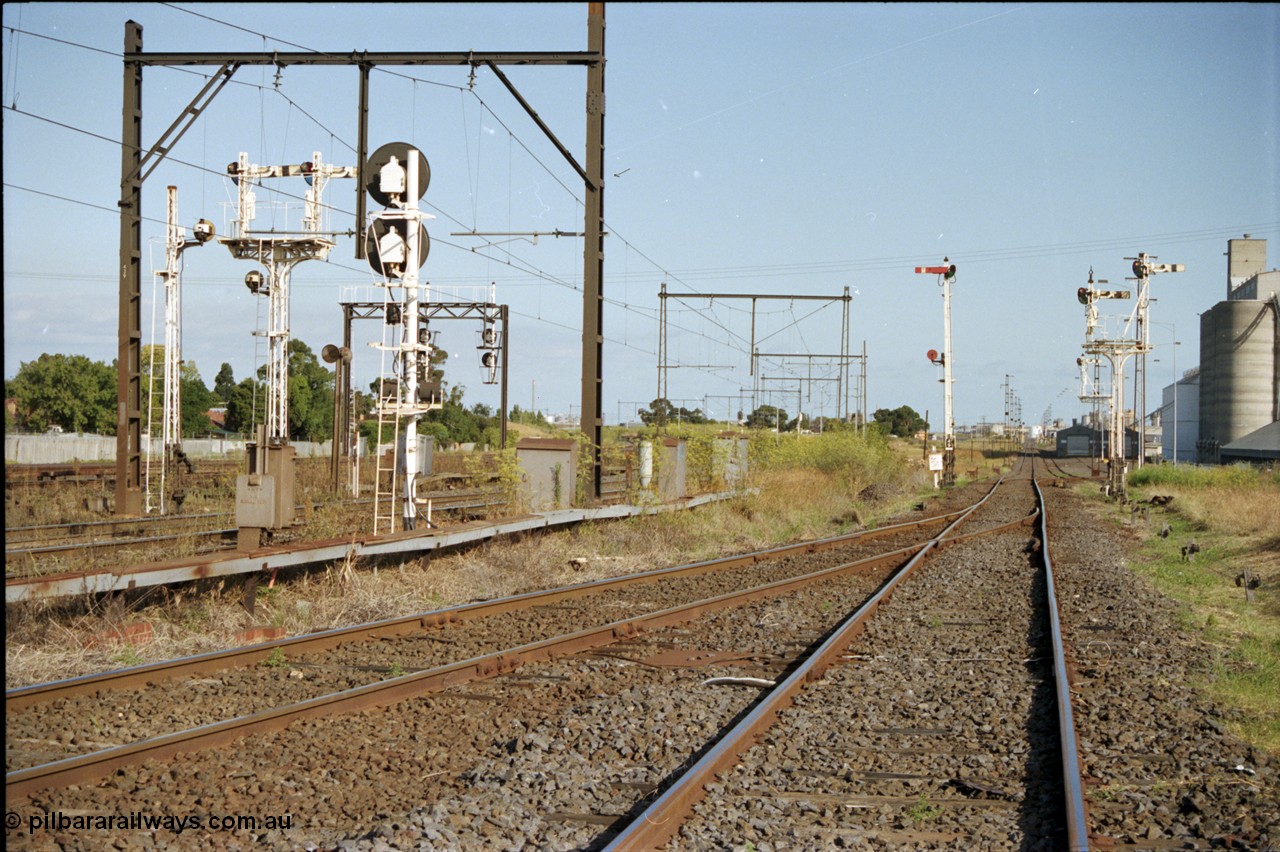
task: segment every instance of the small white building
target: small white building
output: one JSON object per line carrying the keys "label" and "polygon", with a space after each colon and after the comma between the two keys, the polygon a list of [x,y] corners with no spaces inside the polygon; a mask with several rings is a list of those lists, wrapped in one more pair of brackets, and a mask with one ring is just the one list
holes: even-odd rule
{"label": "small white building", "polygon": [[1198,367],[1185,372],[1177,382],[1164,387],[1162,393],[1162,404],[1156,413],[1163,428],[1162,457],[1165,461],[1180,463],[1195,463],[1197,459],[1196,443],[1199,437],[1199,400],[1200,376]]}

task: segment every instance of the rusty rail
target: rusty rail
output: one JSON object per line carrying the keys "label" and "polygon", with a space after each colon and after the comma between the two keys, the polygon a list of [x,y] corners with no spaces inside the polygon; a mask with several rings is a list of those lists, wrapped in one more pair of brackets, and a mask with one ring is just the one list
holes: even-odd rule
{"label": "rusty rail", "polygon": [[[6,774],[6,801],[12,803],[40,790],[90,782],[133,763],[221,745],[244,736],[279,730],[298,720],[381,707],[473,681],[510,673],[523,665],[592,650],[646,632],[682,623],[707,613],[799,589],[814,582],[899,561],[914,554],[913,564],[921,552],[938,543],[937,539],[814,572],[619,621],[359,687],[260,712],[12,772]],[[985,535],[1028,522],[1024,520],[971,535]]]}
{"label": "rusty rail", "polygon": [[1040,518],[1037,528],[1041,541],[1040,553],[1045,573],[1048,605],[1050,616],[1060,743],[1068,841],[1068,848],[1074,852],[1086,852],[1089,848],[1088,818],[1080,769],[1079,742],[1076,735],[1071,699],[1070,680],[1071,673],[1066,662],[1059,609],[1049,550],[1046,501],[1034,475],[1034,460],[1032,483],[1040,509]]}
{"label": "rusty rail", "polygon": [[882,603],[889,599],[895,589],[918,568],[930,551],[947,543],[956,543],[974,535],[994,533],[1010,526],[1026,523],[1027,519],[967,536],[946,537],[988,499],[1003,482],[1002,477],[983,498],[965,511],[932,540],[921,546],[916,554],[864,604],[834,630],[827,640],[784,680],[763,697],[753,710],[731,729],[670,787],[612,840],[605,848],[606,852],[630,852],[641,849],[662,849],[673,839],[717,775],[729,769],[760,735],[775,723],[779,713],[788,708],[805,685],[819,678],[862,631],[866,623]]}
{"label": "rusty rail", "polygon": [[5,691],[5,709],[17,710],[48,701],[102,691],[145,687],[148,683],[206,674],[224,669],[256,665],[279,649],[293,656],[327,650],[348,643],[406,635],[452,623],[468,621],[592,594],[603,590],[673,578],[732,569],[795,554],[816,552],[947,522],[961,515],[957,512],[812,541],[594,581],[331,630],[65,680],[37,684]]}

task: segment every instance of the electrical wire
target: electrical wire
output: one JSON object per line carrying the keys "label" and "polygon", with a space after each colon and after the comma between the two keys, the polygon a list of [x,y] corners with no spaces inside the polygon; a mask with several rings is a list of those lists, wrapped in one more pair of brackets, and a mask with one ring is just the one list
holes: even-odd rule
{"label": "electrical wire", "polygon": [[[918,260],[917,256],[907,256],[828,261],[798,264],[708,267],[688,270],[678,275],[661,265],[618,231],[611,223],[605,222],[606,230],[666,278],[696,294],[689,280],[714,280],[728,278],[772,278],[820,273],[837,274],[898,268]],[[969,263],[1013,261],[1055,253],[1069,253],[1124,246],[1143,241],[1186,242],[1219,239],[1244,229],[1258,231],[1274,229],[1279,223],[1266,223],[1225,228],[1000,249],[953,252]],[[473,89],[417,77],[375,66],[375,70],[412,81],[416,87],[419,82],[470,93],[484,110],[508,132],[509,140],[513,140],[581,207],[585,203],[532,150]],[[481,250],[438,240],[446,246],[475,254],[545,281],[577,291],[581,288],[546,272],[505,249],[508,259],[493,256]],[[268,40],[324,55],[343,56],[347,54],[320,51],[165,2],[172,9],[262,38]],[[117,58],[124,54],[6,26],[10,31]],[[350,150],[352,146],[278,88],[271,87],[286,102]],[[116,144],[121,142],[16,108],[16,89],[13,104],[5,109]],[[8,187],[113,213],[117,213],[111,208],[5,182]],[[650,317],[628,301],[605,299],[606,303]],[[223,173],[169,156],[174,163],[224,177]],[[712,321],[731,337],[743,338],[717,319]],[[259,90],[260,98],[268,86],[232,80]],[[465,229],[461,222],[434,205],[428,205]],[[161,66],[206,78],[210,76],[183,68]],[[301,196],[273,189],[276,194],[301,200]],[[330,261],[330,266],[353,271],[363,271]],[[326,209],[352,215],[347,211],[325,204]],[[684,329],[711,340],[707,334]],[[144,220],[158,223],[162,221],[144,216]],[[561,325],[537,316],[538,321]]]}

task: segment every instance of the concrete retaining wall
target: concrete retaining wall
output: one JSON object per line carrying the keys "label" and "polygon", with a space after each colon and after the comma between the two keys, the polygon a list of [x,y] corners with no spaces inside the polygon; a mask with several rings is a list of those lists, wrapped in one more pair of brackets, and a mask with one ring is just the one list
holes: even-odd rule
{"label": "concrete retaining wall", "polygon": [[[113,436],[77,434],[13,435],[5,434],[5,461],[9,463],[34,464],[56,464],[80,461],[115,461],[117,439]],[[183,440],[182,447],[190,458],[243,458],[245,454],[245,443],[243,439],[206,438]],[[329,457],[331,442],[299,442],[292,444],[298,457]],[[148,452],[150,441],[144,435],[142,445],[144,454]]]}

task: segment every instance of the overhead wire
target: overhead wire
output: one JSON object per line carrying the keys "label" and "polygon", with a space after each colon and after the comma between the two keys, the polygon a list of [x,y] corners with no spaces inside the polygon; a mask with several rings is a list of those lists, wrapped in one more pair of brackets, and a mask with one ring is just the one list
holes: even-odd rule
{"label": "overhead wire", "polygon": [[[698,290],[688,281],[727,278],[770,278],[826,272],[831,274],[896,268],[918,260],[916,256],[885,257],[792,264],[696,268],[677,274],[663,266],[629,240],[610,223],[605,222],[608,232],[669,280],[696,294]],[[1122,246],[1144,241],[1184,242],[1217,239],[1245,228],[1256,231],[1274,229],[1280,223],[1273,222],[1234,227],[1010,248],[953,252],[970,263],[1010,261],[1043,256],[1047,253],[1067,253]],[[518,143],[544,171],[582,207],[583,201],[507,124],[474,89],[435,81],[375,66],[374,70],[419,83],[470,93],[487,113],[508,132],[509,140]],[[507,250],[508,259],[496,258],[477,249],[437,240],[444,245],[481,256],[516,270],[576,291],[580,288],[540,269]],[[169,3],[163,3],[172,9],[256,36],[273,41],[324,55],[345,56],[345,53],[320,51]],[[124,54],[24,30],[18,27],[4,26],[13,34],[19,33],[118,58]],[[272,88],[281,98],[349,149],[355,150],[350,144],[277,88]],[[70,125],[17,109],[15,87],[13,111],[116,144],[121,142]],[[13,188],[114,213],[113,209],[37,190],[5,183]],[[224,177],[220,172],[170,157],[173,162]],[[628,301],[605,300],[609,303],[628,311],[642,312]],[[267,85],[231,80],[260,90],[260,101]],[[206,78],[210,76],[184,68],[160,66]],[[458,220],[434,205],[429,206],[465,228]],[[328,265],[359,271],[330,261]],[[732,336],[733,332],[721,323],[721,329]],[[330,205],[325,205],[328,209],[350,214]],[[287,197],[291,194],[274,190]]]}

